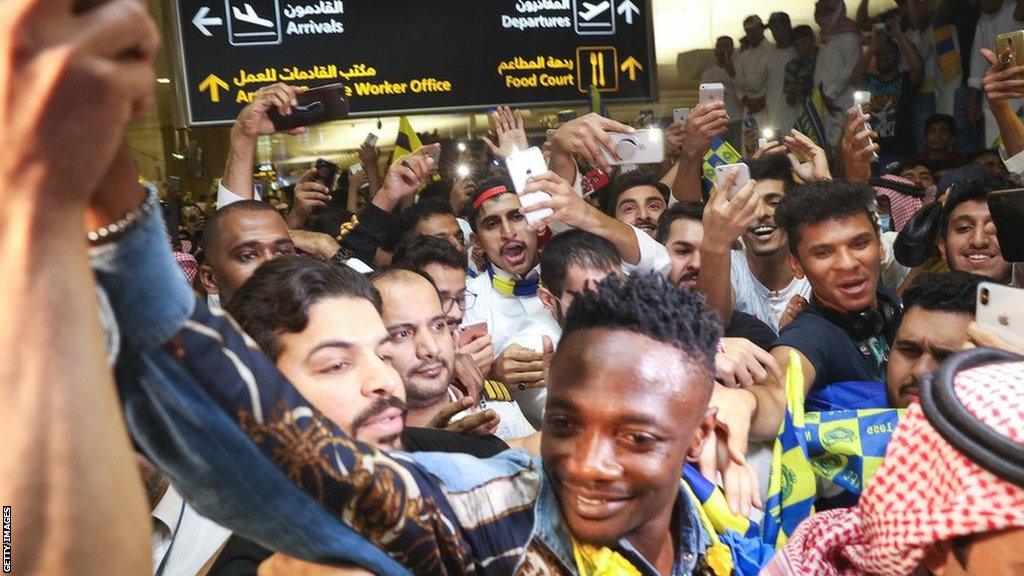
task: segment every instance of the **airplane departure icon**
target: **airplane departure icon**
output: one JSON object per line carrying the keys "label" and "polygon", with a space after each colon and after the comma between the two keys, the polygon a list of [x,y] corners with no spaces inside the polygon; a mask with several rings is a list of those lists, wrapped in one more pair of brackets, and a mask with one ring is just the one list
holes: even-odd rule
{"label": "airplane departure icon", "polygon": [[274,28],[274,22],[260,17],[250,3],[244,3],[245,10],[244,14],[237,6],[232,7],[235,19],[265,28]]}
{"label": "airplane departure icon", "polygon": [[583,2],[583,6],[586,10],[586,12],[580,10],[579,15],[584,21],[589,21],[605,11],[610,7],[610,3],[608,1],[604,1],[597,4],[587,3],[589,2]]}

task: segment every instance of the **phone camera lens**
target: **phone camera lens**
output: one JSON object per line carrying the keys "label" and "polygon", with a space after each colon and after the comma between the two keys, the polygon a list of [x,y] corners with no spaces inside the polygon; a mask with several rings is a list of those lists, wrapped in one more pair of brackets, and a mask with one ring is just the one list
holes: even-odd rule
{"label": "phone camera lens", "polygon": [[982,288],[980,294],[980,300],[981,304],[986,305],[989,303],[989,289],[985,288]]}

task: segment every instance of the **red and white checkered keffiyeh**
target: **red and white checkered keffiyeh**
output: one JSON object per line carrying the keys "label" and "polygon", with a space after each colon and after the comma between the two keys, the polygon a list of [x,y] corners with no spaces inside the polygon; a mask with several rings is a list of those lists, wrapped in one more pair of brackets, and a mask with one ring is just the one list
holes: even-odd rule
{"label": "red and white checkered keffiyeh", "polygon": [[911,187],[916,186],[913,182],[900,176],[892,174],[885,174],[880,179],[872,181],[876,196],[884,196],[889,199],[893,226],[893,230],[899,232],[920,208],[935,201],[935,186],[925,189],[924,198],[918,198],[902,192],[898,188],[890,188],[880,185],[880,181],[889,181],[895,184]]}
{"label": "red and white checkered keffiyeh", "polygon": [[[976,464],[943,439],[927,420],[918,404],[910,407],[889,445],[884,462],[855,508],[822,512],[805,521],[762,574],[799,576],[908,575],[919,567],[932,545],[962,536],[985,533],[1024,526],[1024,489],[999,478]],[[953,387],[959,400],[978,421],[1011,441],[1024,446],[1024,361],[984,366],[958,373]]]}
{"label": "red and white checkered keffiyeh", "polygon": [[175,261],[186,277],[190,285],[194,284],[198,272],[199,266],[197,259],[191,254],[184,252],[173,251],[172,253]]}

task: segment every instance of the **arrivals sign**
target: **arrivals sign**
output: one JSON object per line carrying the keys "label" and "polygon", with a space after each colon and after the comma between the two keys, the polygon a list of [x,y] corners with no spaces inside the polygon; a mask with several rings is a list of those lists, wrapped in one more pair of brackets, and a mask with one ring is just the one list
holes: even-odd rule
{"label": "arrivals sign", "polygon": [[648,100],[655,97],[655,64],[650,0],[176,0],[174,38],[176,85],[188,125],[229,124],[260,87],[279,82],[311,87],[342,82],[354,117],[433,111],[468,111],[502,104],[519,105],[577,103],[586,99],[591,85],[596,85],[607,100]]}

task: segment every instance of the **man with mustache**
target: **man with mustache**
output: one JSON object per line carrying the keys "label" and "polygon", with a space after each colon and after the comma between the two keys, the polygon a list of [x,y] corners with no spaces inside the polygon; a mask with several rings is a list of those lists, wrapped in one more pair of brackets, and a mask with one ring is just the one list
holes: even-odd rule
{"label": "man with mustache", "polygon": [[[398,373],[404,386],[409,411],[408,422],[415,426],[422,426],[430,422],[442,408],[453,402],[462,400],[465,392],[483,387],[483,377],[470,356],[457,364],[455,342],[450,333],[437,289],[427,275],[398,267],[379,271],[371,276],[373,284],[381,296],[383,321],[390,339],[389,363]],[[485,423],[474,430],[480,433],[493,433],[506,440],[525,437],[536,433],[515,402],[508,398],[504,400],[482,399],[480,409]]]}
{"label": "man with mustache", "polygon": [[[286,376],[313,405],[354,438],[385,449],[423,449],[465,452],[487,457],[508,447],[493,437],[463,440],[435,430],[406,427],[407,389],[392,365],[395,347],[380,317],[381,296],[369,282],[353,271],[341,266],[292,255],[262,265],[239,290],[226,309]],[[471,418],[449,428],[448,432],[462,432],[488,423],[493,413]],[[428,418],[418,425],[433,424]]]}
{"label": "man with mustache", "polygon": [[652,237],[656,237],[658,232],[658,218],[667,209],[671,192],[670,188],[647,170],[637,170],[618,176],[604,201],[605,213],[625,223],[640,229]]}
{"label": "man with mustache", "polygon": [[528,224],[517,194],[508,179],[499,177],[484,182],[474,192],[469,203],[469,220],[473,231],[471,238],[475,252],[486,254],[490,265],[487,272],[470,281],[467,288],[477,296],[474,307],[466,311],[462,325],[486,322],[496,351],[500,351],[492,367],[491,376],[509,386],[524,389],[542,385],[542,353],[514,344],[508,345],[509,339],[532,322],[547,336],[556,337],[560,330],[537,296],[539,284],[539,230],[550,221],[559,221],[571,227],[591,232],[611,242],[616,248],[626,270],[661,270],[668,266],[665,249],[648,235],[592,207],[563,179],[552,171],[533,178],[523,193],[541,191],[550,194],[553,199],[533,206],[531,210],[551,208],[556,212],[535,228]]}
{"label": "man with mustache", "polygon": [[987,278],[963,272],[951,272],[944,274],[925,274],[917,278],[902,294],[904,312],[889,357],[886,382],[890,408],[906,408],[918,399],[921,379],[924,375],[934,372],[945,359],[963,348],[968,339],[968,329],[975,316],[978,284]]}

